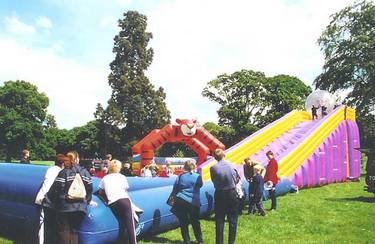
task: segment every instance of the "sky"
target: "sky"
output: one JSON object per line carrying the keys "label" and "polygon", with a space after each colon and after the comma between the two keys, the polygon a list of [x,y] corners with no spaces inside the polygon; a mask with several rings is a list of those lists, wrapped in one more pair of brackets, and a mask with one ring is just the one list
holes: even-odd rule
{"label": "sky", "polygon": [[157,87],[162,86],[167,94],[166,102],[173,118],[196,118],[202,123],[210,121],[217,122],[217,104],[203,97],[201,93],[207,82],[224,73],[230,74],[243,69],[249,69],[263,72],[268,76],[283,74],[296,76],[310,86],[323,69],[324,57],[316,41],[329,23],[331,15],[354,2],[353,0],[274,0],[270,1],[236,0],[80,0],[0,0],[0,85],[9,80],[24,80],[34,84],[49,97],[48,113],[54,115],[59,128],[71,128],[83,125],[94,118],[95,107],[99,103],[106,105],[111,93],[107,78],[110,72],[109,65],[114,58],[112,51],[114,36],[120,32],[116,22],[129,10],[135,10],[147,16],[148,20],[148,31],[154,35],[149,45],[154,51],[153,61],[146,73],[152,83]]}

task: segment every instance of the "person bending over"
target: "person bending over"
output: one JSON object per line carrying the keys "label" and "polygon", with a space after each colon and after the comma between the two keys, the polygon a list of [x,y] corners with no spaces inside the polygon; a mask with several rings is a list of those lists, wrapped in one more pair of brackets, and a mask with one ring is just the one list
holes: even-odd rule
{"label": "person bending over", "polygon": [[107,200],[108,200],[108,204],[119,223],[119,234],[117,239],[117,243],[124,243],[135,244],[136,242],[135,224],[134,217],[134,212],[133,208],[128,192],[129,187],[128,182],[125,176],[120,173],[122,165],[120,161],[114,159],[108,163],[109,169],[109,174],[104,177],[99,184],[99,195],[105,195]]}

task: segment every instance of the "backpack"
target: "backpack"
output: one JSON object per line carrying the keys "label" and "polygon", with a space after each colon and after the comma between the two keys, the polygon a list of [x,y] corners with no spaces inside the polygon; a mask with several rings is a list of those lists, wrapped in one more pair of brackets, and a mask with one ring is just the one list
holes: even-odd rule
{"label": "backpack", "polygon": [[75,177],[72,183],[69,188],[67,196],[68,199],[75,200],[84,200],[86,197],[86,191],[85,186],[79,173],[76,173]]}

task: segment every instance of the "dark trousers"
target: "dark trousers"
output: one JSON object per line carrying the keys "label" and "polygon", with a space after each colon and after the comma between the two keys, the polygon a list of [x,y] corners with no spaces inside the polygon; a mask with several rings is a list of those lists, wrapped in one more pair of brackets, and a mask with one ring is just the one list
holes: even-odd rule
{"label": "dark trousers", "polygon": [[59,212],[58,211],[56,220],[57,219],[58,243],[61,244],[78,244],[79,240],[79,238],[77,230],[84,217],[84,213],[82,212]]}
{"label": "dark trousers", "polygon": [[254,194],[254,187],[252,181],[250,181],[249,184],[249,190],[248,188],[249,196],[249,205],[248,212],[249,214],[253,214],[255,213],[255,209]]}
{"label": "dark trousers", "polygon": [[258,194],[254,194],[256,195],[253,195],[253,199],[252,201],[253,207],[252,205],[253,211],[253,212],[250,213],[255,213],[255,209],[256,210],[261,214],[264,215],[265,212],[264,211],[262,199],[262,195]]}
{"label": "dark trousers", "polygon": [[119,223],[119,232],[118,241],[117,243],[135,244],[136,242],[135,226],[133,213],[130,200],[127,198],[123,198],[118,200],[109,206],[117,219]]}
{"label": "dark trousers", "polygon": [[44,207],[43,209],[44,215],[44,220],[43,218],[44,226],[44,244],[54,244],[58,243],[58,232],[56,223],[57,219],[57,213],[55,209],[48,208]]}
{"label": "dark trousers", "polygon": [[251,214],[255,214],[256,211],[255,206],[255,198],[253,193],[249,195],[249,204],[248,208],[249,206],[248,213]]}
{"label": "dark trousers", "polygon": [[224,222],[226,215],[229,223],[229,228],[228,243],[233,244],[235,240],[236,236],[238,213],[239,200],[236,191],[233,189],[229,190],[223,190],[225,191],[217,190],[215,192],[215,213],[216,235],[216,244],[223,244]]}
{"label": "dark trousers", "polygon": [[270,191],[269,189],[269,193],[271,201],[271,209],[277,210],[276,209],[277,205],[276,196],[276,191],[274,186]]}
{"label": "dark trousers", "polygon": [[175,214],[179,221],[181,232],[181,234],[183,238],[184,244],[186,244],[190,243],[189,229],[188,228],[189,223],[191,223],[194,233],[197,242],[203,242],[201,228],[199,218],[200,209],[196,206],[189,203],[179,198],[176,198],[176,202],[174,206],[173,207],[172,212]]}

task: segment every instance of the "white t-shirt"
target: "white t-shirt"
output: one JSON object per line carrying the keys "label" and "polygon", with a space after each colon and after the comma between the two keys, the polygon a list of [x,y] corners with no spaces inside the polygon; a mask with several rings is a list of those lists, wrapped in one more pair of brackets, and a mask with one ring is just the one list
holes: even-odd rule
{"label": "white t-shirt", "polygon": [[129,198],[128,192],[126,191],[130,188],[129,187],[127,180],[125,176],[119,173],[111,173],[107,175],[100,181],[99,186],[99,188],[103,189],[105,192],[108,199],[108,204],[111,204],[122,198]]}
{"label": "white t-shirt", "polygon": [[152,173],[150,169],[144,169],[144,170],[141,175],[143,177],[152,177]]}
{"label": "white t-shirt", "polygon": [[62,169],[60,167],[56,166],[51,166],[53,167],[48,168],[45,174],[44,180],[42,185],[36,197],[35,202],[36,204],[41,205],[43,200],[54,182],[54,181],[59,173]]}

